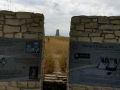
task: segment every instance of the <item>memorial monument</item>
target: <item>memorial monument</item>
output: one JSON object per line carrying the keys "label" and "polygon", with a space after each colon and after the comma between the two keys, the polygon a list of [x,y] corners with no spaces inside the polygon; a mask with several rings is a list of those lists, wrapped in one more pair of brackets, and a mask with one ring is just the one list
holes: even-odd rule
{"label": "memorial monument", "polygon": [[56,32],[56,36],[60,36],[59,33],[59,29],[57,29]]}

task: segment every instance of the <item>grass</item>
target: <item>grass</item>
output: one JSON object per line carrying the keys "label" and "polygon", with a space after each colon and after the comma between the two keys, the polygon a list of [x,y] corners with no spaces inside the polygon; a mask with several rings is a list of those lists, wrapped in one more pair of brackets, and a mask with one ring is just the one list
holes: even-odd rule
{"label": "grass", "polygon": [[[54,61],[55,56],[59,56],[58,59],[60,60],[58,60],[60,67],[61,72],[66,72],[67,64],[66,66],[66,62],[67,58],[66,60],[67,56],[69,47],[69,37],[64,37],[50,36],[48,37],[47,35],[45,38],[45,51],[46,57],[45,61],[46,59],[45,64],[45,73],[50,73],[54,72],[55,66],[55,59]],[[50,40],[48,43],[48,38],[50,38]]]}

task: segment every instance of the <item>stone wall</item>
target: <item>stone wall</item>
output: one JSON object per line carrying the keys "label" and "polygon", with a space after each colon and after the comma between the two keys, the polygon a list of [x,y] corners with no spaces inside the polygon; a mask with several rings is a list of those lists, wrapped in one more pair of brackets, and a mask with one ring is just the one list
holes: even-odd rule
{"label": "stone wall", "polygon": [[[24,12],[20,12],[4,11],[0,11],[0,37],[3,38],[18,38],[31,39],[35,40],[42,39],[43,41],[43,50],[42,54],[43,54],[44,54],[44,15],[42,14],[36,13]],[[26,82],[22,82],[18,81],[18,82],[13,81],[9,82],[0,82],[0,90],[40,90],[42,84],[41,83],[43,75],[42,73],[41,77],[41,81],[40,82],[30,81]],[[44,56],[42,55],[42,63],[44,62]],[[42,67],[41,74],[43,71],[43,66],[40,67]]]}
{"label": "stone wall", "polygon": [[[100,42],[105,43],[103,42],[116,43],[120,43],[120,16],[112,16],[108,17],[104,16],[74,16],[74,18],[73,16],[71,20],[70,35],[70,42],[74,41],[77,42]],[[120,88],[112,88],[108,87],[94,86],[78,85],[69,85],[68,83],[68,90],[120,90]]]}

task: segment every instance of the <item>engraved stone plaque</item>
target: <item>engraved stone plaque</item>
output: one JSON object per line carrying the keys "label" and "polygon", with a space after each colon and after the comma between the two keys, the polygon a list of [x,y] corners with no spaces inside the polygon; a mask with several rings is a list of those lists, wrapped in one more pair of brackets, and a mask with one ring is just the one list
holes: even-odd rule
{"label": "engraved stone plaque", "polygon": [[97,86],[102,86],[115,87],[119,87],[120,89],[120,44],[105,43],[101,43],[83,42],[70,42],[70,51],[69,68],[69,83],[72,84],[90,85]]}
{"label": "engraved stone plaque", "polygon": [[40,79],[40,69],[41,65],[42,49],[42,40],[34,40],[18,39],[1,38],[0,39],[0,81],[39,81]]}

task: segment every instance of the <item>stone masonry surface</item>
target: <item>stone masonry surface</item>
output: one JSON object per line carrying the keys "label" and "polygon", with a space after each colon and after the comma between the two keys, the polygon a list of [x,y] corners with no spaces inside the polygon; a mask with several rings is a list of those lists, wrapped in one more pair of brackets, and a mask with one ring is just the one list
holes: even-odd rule
{"label": "stone masonry surface", "polygon": [[[71,18],[70,35],[70,42],[74,41],[79,42],[79,41],[82,42],[100,42],[105,43],[103,42],[116,43],[120,43],[120,16],[109,16],[111,17],[103,16],[74,16]],[[120,88],[103,87],[99,86],[92,86],[82,85],[76,84],[78,85],[72,84],[72,85],[68,83],[67,89],[70,90],[120,90]]]}
{"label": "stone masonry surface", "polygon": [[[2,10],[1,12],[0,10],[0,37],[3,38],[19,38],[32,39],[36,40],[34,39],[42,39],[43,41],[43,45],[44,47],[44,15],[39,13],[23,12],[15,12]],[[41,82],[42,80],[40,81],[30,81],[20,82],[16,81],[6,82],[0,82],[0,90],[41,90],[41,84],[42,86]],[[43,57],[44,52],[42,52],[42,60],[43,58],[44,60],[44,55]],[[42,51],[45,49],[43,47],[43,50]],[[42,66],[41,66],[42,68],[44,67]],[[41,61],[44,62],[43,60]],[[42,70],[41,73],[43,72]],[[42,78],[42,75],[41,76]]]}

